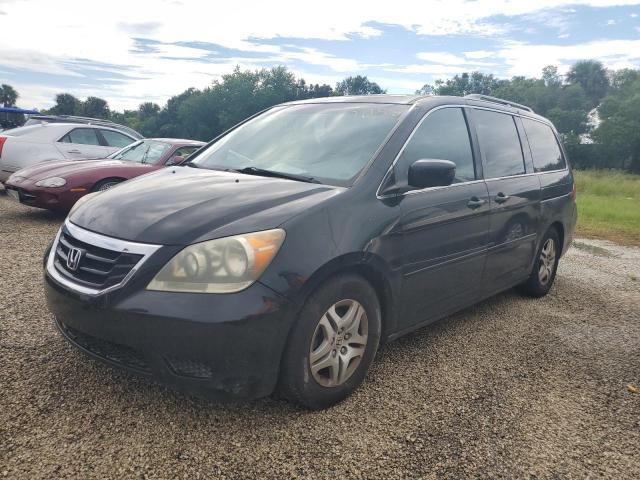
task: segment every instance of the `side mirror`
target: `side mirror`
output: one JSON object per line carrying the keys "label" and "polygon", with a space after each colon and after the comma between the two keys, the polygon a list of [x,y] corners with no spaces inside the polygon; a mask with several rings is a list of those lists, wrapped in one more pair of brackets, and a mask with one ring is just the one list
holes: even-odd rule
{"label": "side mirror", "polygon": [[183,162],[185,157],[178,155],[171,158],[166,162],[166,166],[170,166],[179,164]]}
{"label": "side mirror", "polygon": [[418,189],[440,186],[447,186],[452,184],[454,180],[456,167],[455,163],[449,160],[427,159],[416,160],[410,167],[408,174],[408,182],[409,186]]}

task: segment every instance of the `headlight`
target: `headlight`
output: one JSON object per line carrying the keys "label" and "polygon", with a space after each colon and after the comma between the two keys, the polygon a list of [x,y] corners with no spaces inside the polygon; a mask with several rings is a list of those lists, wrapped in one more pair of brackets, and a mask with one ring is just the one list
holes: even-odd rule
{"label": "headlight", "polygon": [[44,179],[35,183],[35,186],[42,187],[61,187],[65,185],[67,180],[61,177],[50,177],[45,179]]}
{"label": "headlight", "polygon": [[94,196],[102,192],[92,192],[94,193],[89,193],[79,198],[69,211],[68,216],[70,216],[83,204]]}
{"label": "headlight", "polygon": [[147,287],[148,290],[203,293],[229,293],[241,291],[256,281],[275,257],[285,238],[285,232],[281,229],[270,230],[222,238],[191,245],[185,248],[176,255],[164,266]]}

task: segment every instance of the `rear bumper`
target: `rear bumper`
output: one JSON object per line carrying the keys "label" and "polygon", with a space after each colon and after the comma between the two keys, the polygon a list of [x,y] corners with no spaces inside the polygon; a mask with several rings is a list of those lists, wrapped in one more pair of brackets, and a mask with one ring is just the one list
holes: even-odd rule
{"label": "rear bumper", "polygon": [[116,301],[114,292],[98,297],[88,297],[71,292],[59,284],[45,273],[45,295],[59,330],[70,343],[100,361],[159,381],[176,389],[218,400],[250,399],[268,395],[274,390],[278,377],[280,360],[293,316],[289,303],[260,283],[256,283],[246,290],[237,294],[215,295],[140,291],[122,300]]}

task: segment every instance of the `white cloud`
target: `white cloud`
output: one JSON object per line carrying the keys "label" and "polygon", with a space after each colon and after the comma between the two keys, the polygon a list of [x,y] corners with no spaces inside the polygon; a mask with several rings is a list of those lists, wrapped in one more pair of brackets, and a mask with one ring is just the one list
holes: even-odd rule
{"label": "white cloud", "polygon": [[486,50],[477,50],[473,51],[470,51],[464,52],[464,54],[466,58],[474,60],[479,59],[483,59],[491,57],[494,55],[494,52]]}
{"label": "white cloud", "polygon": [[640,57],[640,40],[602,40],[573,45],[535,45],[512,42],[497,52],[496,56],[502,58],[508,67],[507,74],[512,75],[538,76],[543,68],[548,65],[557,65],[561,72],[566,71],[570,64],[578,60],[595,58],[603,62],[605,66],[616,69],[621,68],[633,67],[637,68]]}
{"label": "white cloud", "polygon": [[421,52],[416,55],[419,59],[434,63],[440,63],[446,65],[462,65],[468,62],[464,58],[451,54],[444,52]]}

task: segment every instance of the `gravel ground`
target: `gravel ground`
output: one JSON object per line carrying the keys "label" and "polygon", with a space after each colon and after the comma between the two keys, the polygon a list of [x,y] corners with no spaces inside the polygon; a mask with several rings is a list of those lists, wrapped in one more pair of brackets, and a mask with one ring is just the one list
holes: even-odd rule
{"label": "gravel ground", "polygon": [[318,478],[405,478],[476,477],[535,478],[640,478],[640,394],[631,391],[640,386],[640,250],[599,241],[582,240],[563,259],[553,291],[544,299],[531,301],[509,291],[382,348],[363,387],[351,398],[328,411],[309,413],[272,398],[239,405],[220,405],[180,394],[93,362],[69,346],[55,331],[40,288],[41,255],[62,219],[51,214],[16,205],[0,195],[0,478]]}

